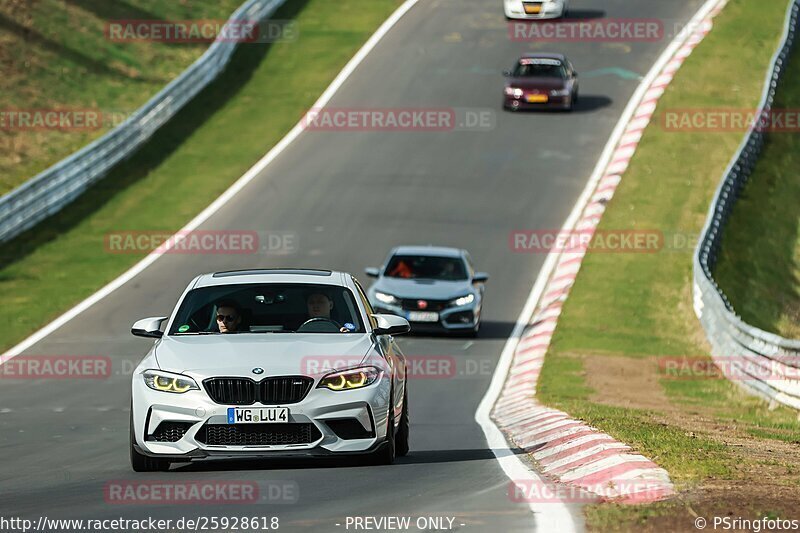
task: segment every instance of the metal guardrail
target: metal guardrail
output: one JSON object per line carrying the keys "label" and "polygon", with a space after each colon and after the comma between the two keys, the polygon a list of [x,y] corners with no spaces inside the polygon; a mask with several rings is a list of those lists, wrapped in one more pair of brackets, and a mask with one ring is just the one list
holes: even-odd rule
{"label": "metal guardrail", "polygon": [[[694,309],[712,346],[712,356],[727,377],[754,393],[774,402],[800,409],[800,340],[789,340],[747,324],[736,314],[731,304],[714,279],[712,273],[716,264],[724,229],[738,196],[751,174],[763,146],[765,132],[754,124],[750,128],[725,172],[710,207],[708,216],[693,258]],[[760,111],[767,114],[771,112],[775,95],[796,38],[800,0],[793,0],[787,9],[786,22],[781,45],[773,58],[759,106]]]}
{"label": "metal guardrail", "polygon": [[[105,176],[112,167],[133,154],[163,125],[224,70],[238,44],[232,40],[218,38],[201,57],[120,125],[100,138],[27,181],[22,185],[0,198],[0,243],[5,242],[60,210],[79,196],[91,185]],[[248,0],[237,9],[228,20],[227,24],[262,21],[272,15],[286,0]]]}

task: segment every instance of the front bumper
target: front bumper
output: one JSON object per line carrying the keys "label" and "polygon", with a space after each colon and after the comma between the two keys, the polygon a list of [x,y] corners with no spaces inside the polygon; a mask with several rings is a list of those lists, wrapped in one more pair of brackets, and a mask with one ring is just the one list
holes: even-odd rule
{"label": "front bumper", "polygon": [[410,319],[408,314],[410,310],[404,309],[400,306],[390,305],[379,302],[371,302],[376,313],[384,313],[397,315],[407,319],[411,325],[411,332],[426,332],[430,331],[441,332],[462,332],[476,329],[480,320],[480,307],[474,303],[466,306],[450,307],[438,311],[439,319],[437,322],[417,322]]}
{"label": "front bumper", "polygon": [[[232,407],[274,407],[257,404],[249,406],[224,405],[215,403],[202,388],[181,394],[174,394],[152,390],[144,384],[144,380],[137,373],[133,382],[133,413],[134,447],[143,455],[179,460],[189,460],[212,457],[227,458],[310,456],[324,456],[368,453],[385,441],[389,411],[390,377],[384,375],[370,386],[350,391],[335,391],[313,388],[302,401],[278,406],[289,408],[289,424],[312,424],[314,438],[310,442],[268,445],[231,445],[207,444],[208,438],[200,439],[206,425],[224,426],[224,430],[233,427],[246,428],[251,425],[227,425],[227,408]],[[174,442],[153,441],[153,436],[162,422],[191,424],[182,436]],[[336,420],[358,421],[366,438],[341,438],[327,422]],[[261,424],[259,428],[269,431],[279,425]],[[199,384],[203,379],[192,375]]]}
{"label": "front bumper", "polygon": [[572,104],[572,96],[548,96],[547,102],[528,102],[525,95],[518,97],[504,94],[504,107],[507,109],[569,109]]}
{"label": "front bumper", "polygon": [[[536,20],[560,18],[564,16],[567,10],[567,1],[534,1],[512,0],[505,0],[504,7],[505,16],[510,19],[523,20]],[[526,11],[526,6],[535,6],[539,7],[539,13],[531,13]]]}
{"label": "front bumper", "polygon": [[147,449],[142,449],[138,444],[134,445],[136,451],[142,455],[179,462],[187,462],[210,459],[217,460],[250,460],[308,458],[322,458],[360,456],[371,453],[388,444],[384,442],[376,442],[366,450],[333,452],[321,447],[307,449],[287,450],[254,451],[250,450],[242,451],[236,451],[205,449],[196,449],[185,454],[175,454],[155,453]]}

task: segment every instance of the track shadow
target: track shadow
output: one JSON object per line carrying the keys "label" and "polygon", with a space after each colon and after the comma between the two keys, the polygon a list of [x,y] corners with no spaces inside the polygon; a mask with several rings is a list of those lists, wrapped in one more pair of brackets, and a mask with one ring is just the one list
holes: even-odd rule
{"label": "track shadow", "polygon": [[427,330],[417,327],[417,330],[412,324],[412,329],[409,335],[414,338],[469,338],[478,340],[507,339],[514,327],[514,323],[510,322],[490,321],[483,320],[481,324],[478,334],[474,336],[469,333],[454,332],[450,332],[438,330]]}
{"label": "track shadow", "polygon": [[532,108],[520,109],[512,111],[507,109],[505,111],[512,114],[563,114],[568,115],[574,113],[583,113],[592,112],[610,106],[613,102],[612,98],[602,95],[585,95],[581,94],[578,101],[574,106],[571,112],[563,109],[549,108]]}
{"label": "track shadow", "polygon": [[[271,47],[271,43],[253,43],[238,47],[224,73],[201,92],[168,122],[157,131],[150,140],[138,152],[109,171],[107,175],[61,211],[0,246],[0,270],[15,263],[33,253],[40,247],[68,232],[81,223],[117,195],[144,178],[172,154],[209,118],[219,111],[248,81]],[[276,12],[274,19],[293,19],[304,7],[308,0],[297,0],[287,3]]]}
{"label": "track shadow", "polygon": [[588,20],[604,18],[606,14],[605,10],[593,9],[569,9],[566,15],[565,20]]}
{"label": "track shadow", "polygon": [[580,95],[578,102],[575,105],[573,109],[573,113],[577,112],[578,113],[595,111],[609,106],[613,103],[612,99],[604,95]]}
{"label": "track shadow", "polygon": [[511,335],[516,323],[503,321],[483,321],[477,339],[506,339]]}
{"label": "track shadow", "polygon": [[33,29],[22,25],[0,13],[0,29],[16,35],[26,43],[39,47],[55,55],[63,57],[69,61],[86,69],[91,72],[125,80],[126,83],[135,83],[139,82],[160,83],[166,80],[144,76],[134,78],[123,71],[112,67],[77,50],[68,47],[63,43],[55,41]]}
{"label": "track shadow", "polygon": [[411,450],[407,456],[402,458],[397,458],[396,464],[429,464],[474,461],[494,460],[496,456],[503,457],[513,455],[517,455],[525,453],[522,449],[499,450],[483,449],[464,449],[462,450],[425,450],[417,451]]}
{"label": "track shadow", "polygon": [[[85,11],[94,14],[96,17],[106,21],[115,21],[125,20],[130,21],[143,20],[156,21],[165,18],[143,8],[120,0],[111,1],[107,0],[64,0],[65,2]],[[162,46],[187,48],[196,47],[208,47],[210,43],[174,42],[168,40],[164,40],[158,44]],[[220,17],[220,19],[227,19],[232,12]]]}
{"label": "track shadow", "polygon": [[105,20],[118,20],[122,19],[145,20],[157,20],[162,18],[159,16],[138,6],[134,6],[121,0],[110,1],[106,0],[63,0],[66,2],[85,11],[92,13],[99,18]]}
{"label": "track shadow", "polygon": [[[228,471],[259,470],[302,470],[306,469],[376,467],[370,464],[367,457],[357,456],[342,456],[326,458],[258,459],[230,460],[206,460],[183,464],[173,467],[172,471],[186,473]],[[447,463],[492,460],[497,456],[519,455],[525,452],[519,449],[502,450],[480,449],[446,450],[421,450],[417,451],[412,449],[407,456],[397,458],[393,467],[404,465]]]}

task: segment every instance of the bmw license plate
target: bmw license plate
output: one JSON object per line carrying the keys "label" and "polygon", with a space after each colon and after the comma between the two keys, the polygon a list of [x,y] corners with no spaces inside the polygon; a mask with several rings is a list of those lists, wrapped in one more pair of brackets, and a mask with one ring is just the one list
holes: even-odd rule
{"label": "bmw license plate", "polygon": [[409,311],[407,318],[409,321],[416,322],[439,322],[439,314],[435,312]]}
{"label": "bmw license plate", "polygon": [[539,14],[541,11],[541,4],[526,4],[528,3],[524,4],[524,9],[526,14]]}
{"label": "bmw license plate", "polygon": [[289,423],[289,408],[272,407],[270,408],[228,408],[227,413],[228,424],[266,423]]}

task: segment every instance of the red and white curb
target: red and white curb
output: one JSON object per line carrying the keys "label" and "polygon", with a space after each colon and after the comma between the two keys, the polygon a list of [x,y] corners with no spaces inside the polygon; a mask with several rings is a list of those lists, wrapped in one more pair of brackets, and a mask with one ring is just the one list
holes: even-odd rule
{"label": "red and white curb", "polygon": [[[530,326],[522,335],[516,347],[507,378],[492,413],[493,420],[516,447],[530,454],[542,472],[558,482],[577,487],[601,499],[624,503],[643,503],[661,500],[673,494],[674,489],[667,472],[642,455],[633,453],[630,447],[563,412],[539,404],[534,397],[539,374],[565,300],[568,296],[582,264],[586,250],[561,254],[544,288]],[[683,62],[710,31],[713,19],[722,9],[728,0],[709,1],[709,10],[698,19],[699,23],[667,59],[650,83],[629,119],[600,177],[574,226],[574,230],[591,238],[629,163],[664,91]]]}

